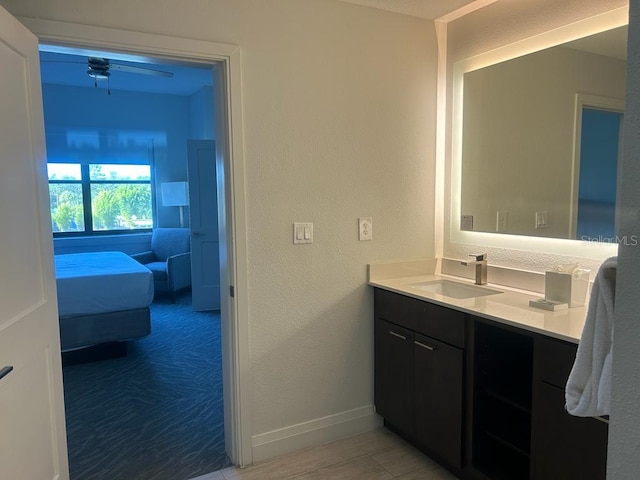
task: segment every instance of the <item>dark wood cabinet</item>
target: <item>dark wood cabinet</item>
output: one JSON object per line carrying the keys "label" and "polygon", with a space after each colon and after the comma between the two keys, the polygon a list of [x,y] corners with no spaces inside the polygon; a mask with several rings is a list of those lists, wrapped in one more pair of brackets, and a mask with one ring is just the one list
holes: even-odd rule
{"label": "dark wood cabinet", "polygon": [[576,345],[548,338],[537,337],[535,348],[535,375],[533,392],[532,445],[532,480],[565,480],[569,478],[584,480],[604,480],[606,476],[608,426],[605,419],[582,418],[569,415],[565,409],[565,395],[564,388],[576,354]]}
{"label": "dark wood cabinet", "polygon": [[414,381],[413,368],[414,363],[413,332],[381,319],[375,319],[375,367],[374,371],[375,389],[374,395],[376,411],[396,428],[407,435],[413,435],[413,385]]}
{"label": "dark wood cabinet", "polygon": [[461,468],[462,450],[463,406],[463,379],[464,357],[463,350],[421,335],[416,335],[414,342],[414,389],[415,407],[414,416],[416,440],[430,452],[440,458],[445,459],[452,467]]}
{"label": "dark wood cabinet", "polygon": [[380,289],[374,289],[374,307],[375,317],[385,320],[410,330],[459,348],[465,348],[465,314],[455,310],[392,292]]}
{"label": "dark wood cabinet", "polygon": [[564,388],[575,358],[576,345],[399,294],[376,288],[374,292],[375,334],[375,406],[387,425],[463,479],[472,480],[605,480],[606,474],[607,439],[608,425],[601,419],[572,417],[565,411]]}
{"label": "dark wood cabinet", "polygon": [[424,451],[453,469],[461,468],[462,450],[464,355],[463,349],[447,343],[441,338],[435,338],[430,335],[439,335],[445,339],[460,345],[464,345],[465,314],[382,290],[375,290],[375,410],[384,418],[387,425],[405,436]]}

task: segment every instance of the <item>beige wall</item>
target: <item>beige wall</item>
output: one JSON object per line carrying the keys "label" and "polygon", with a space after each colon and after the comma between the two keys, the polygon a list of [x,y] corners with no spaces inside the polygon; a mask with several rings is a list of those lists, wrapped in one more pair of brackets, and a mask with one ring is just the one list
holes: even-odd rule
{"label": "beige wall", "polygon": [[578,263],[584,267],[596,271],[602,261],[609,254],[605,253],[598,257],[592,253],[586,254],[576,247],[571,254],[550,253],[546,251],[546,244],[542,244],[533,251],[517,246],[494,246],[480,243],[476,245],[457,243],[452,240],[449,228],[451,221],[451,191],[450,187],[451,169],[451,149],[453,81],[453,67],[455,63],[505,46],[566,25],[627,5],[627,0],[564,0],[560,2],[556,0],[501,0],[452,22],[447,25],[447,112],[445,168],[445,194],[443,240],[443,256],[451,258],[462,258],[481,250],[489,254],[489,262],[495,265],[537,272],[542,272],[554,265],[561,263]]}
{"label": "beige wall", "polygon": [[[474,231],[496,232],[496,212],[509,212],[506,233],[558,238],[570,238],[572,220],[571,209],[572,198],[575,113],[575,94],[580,93],[623,99],[625,92],[625,78],[626,62],[569,48],[557,47],[466,73],[464,83],[464,105],[462,167],[462,192],[461,213],[474,215]],[[535,212],[547,211],[549,227],[535,230]]]}
{"label": "beige wall", "polygon": [[[379,260],[424,258],[434,256],[434,159],[437,50],[433,22],[329,0],[109,0],[0,0],[3,6],[16,15],[237,44],[242,48],[244,143],[247,200],[251,377],[253,392],[251,418],[254,435],[373,404],[373,332],[372,291],[366,284],[366,263]],[[293,221],[314,221],[314,244],[292,246]],[[357,216],[373,216],[374,233],[372,242],[357,242]]]}

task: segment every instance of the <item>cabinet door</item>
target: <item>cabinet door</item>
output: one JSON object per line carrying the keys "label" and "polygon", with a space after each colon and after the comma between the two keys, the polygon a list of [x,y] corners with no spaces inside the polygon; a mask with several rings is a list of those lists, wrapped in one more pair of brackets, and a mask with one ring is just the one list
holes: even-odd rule
{"label": "cabinet door", "polygon": [[375,323],[375,390],[374,394],[376,410],[391,425],[407,435],[411,435],[413,422],[413,333],[392,323],[376,318]]}
{"label": "cabinet door", "polygon": [[564,390],[555,386],[542,382],[537,382],[533,416],[533,480],[565,480],[569,479],[592,480],[604,480],[606,476],[607,444],[608,426],[601,420],[590,418],[580,418],[569,415],[564,408],[565,403]]}
{"label": "cabinet door", "polygon": [[415,427],[414,436],[428,451],[454,467],[461,468],[462,446],[463,380],[463,351],[425,336],[417,335],[414,341],[414,354],[415,358],[414,377],[415,399],[414,409]]}
{"label": "cabinet door", "polygon": [[584,480],[605,480],[606,474],[608,425],[601,420],[570,416],[565,409],[565,386],[576,355],[577,346],[563,341],[537,336],[535,347],[535,376],[532,415],[532,479],[537,480],[565,480],[569,478]]}

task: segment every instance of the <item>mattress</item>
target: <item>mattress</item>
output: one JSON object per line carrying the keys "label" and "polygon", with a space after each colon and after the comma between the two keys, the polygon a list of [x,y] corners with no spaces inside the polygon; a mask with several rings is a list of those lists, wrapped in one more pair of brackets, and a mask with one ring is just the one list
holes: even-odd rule
{"label": "mattress", "polygon": [[122,252],[93,252],[75,254],[55,255],[55,263],[59,317],[87,315],[136,309],[148,307],[152,302],[154,293],[153,276],[150,270]]}

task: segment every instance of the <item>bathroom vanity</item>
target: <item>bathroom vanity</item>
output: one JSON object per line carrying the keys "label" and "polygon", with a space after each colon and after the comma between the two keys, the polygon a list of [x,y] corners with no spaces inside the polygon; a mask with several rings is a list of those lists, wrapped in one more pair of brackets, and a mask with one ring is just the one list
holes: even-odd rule
{"label": "bathroom vanity", "polygon": [[[605,479],[608,424],[605,419],[571,417],[564,409],[564,387],[573,363],[586,312],[584,307],[561,312],[540,312],[528,306],[531,294],[499,289],[485,295],[456,289],[455,281],[448,294],[462,296],[457,298],[422,289],[416,285],[442,284],[443,278],[435,276],[369,281],[374,287],[375,337],[375,405],[386,426],[399,434],[463,479],[531,480]],[[460,281],[461,287],[482,288]]]}

